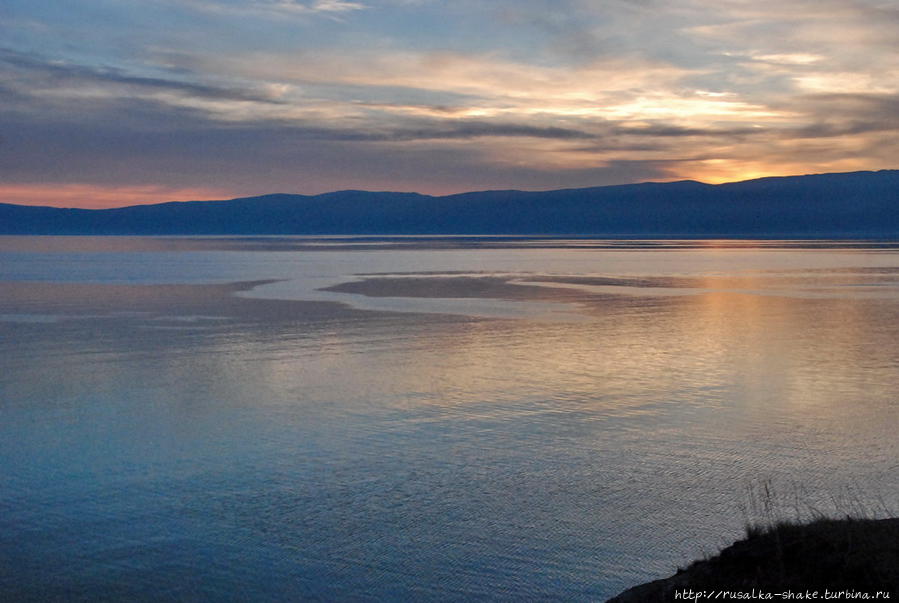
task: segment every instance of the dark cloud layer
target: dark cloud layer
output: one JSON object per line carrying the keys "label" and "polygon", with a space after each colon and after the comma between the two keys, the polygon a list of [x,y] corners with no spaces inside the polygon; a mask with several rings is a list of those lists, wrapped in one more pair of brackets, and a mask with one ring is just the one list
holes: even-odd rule
{"label": "dark cloud layer", "polygon": [[92,67],[49,60],[38,55],[21,53],[8,49],[0,48],[0,66],[8,78],[32,89],[37,88],[81,87],[92,85],[113,89],[118,88],[129,89],[137,94],[155,91],[172,92],[194,97],[233,100],[243,100],[261,102],[277,102],[272,99],[251,91],[232,88],[223,88],[178,80],[130,75],[119,69],[112,67]]}

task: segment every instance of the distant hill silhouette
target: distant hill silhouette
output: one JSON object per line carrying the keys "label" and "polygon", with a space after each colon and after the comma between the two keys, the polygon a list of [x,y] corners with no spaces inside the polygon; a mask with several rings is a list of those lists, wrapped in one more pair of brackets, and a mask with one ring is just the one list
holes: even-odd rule
{"label": "distant hill silhouette", "polygon": [[69,209],[0,204],[0,234],[146,235],[229,234],[486,234],[719,237],[899,237],[899,170],[768,178],[718,185],[689,181],[638,184],[535,192],[515,191],[484,191],[437,197],[412,193],[342,191],[312,196],[280,194],[220,201],[176,202],[99,210]]}

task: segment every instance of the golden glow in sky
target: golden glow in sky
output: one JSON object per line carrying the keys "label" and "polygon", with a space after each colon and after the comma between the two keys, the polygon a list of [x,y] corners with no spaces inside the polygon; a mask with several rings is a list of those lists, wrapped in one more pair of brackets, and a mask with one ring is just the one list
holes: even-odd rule
{"label": "golden glow in sky", "polygon": [[3,9],[0,102],[0,202],[96,207],[181,199],[220,198],[276,192],[319,193],[337,189],[408,190],[436,194],[492,188],[541,189],[686,179],[715,183],[767,176],[896,167],[899,141],[899,3],[883,0],[678,0],[499,0],[492,2],[425,0],[184,0],[57,3],[46,0],[9,0]]}

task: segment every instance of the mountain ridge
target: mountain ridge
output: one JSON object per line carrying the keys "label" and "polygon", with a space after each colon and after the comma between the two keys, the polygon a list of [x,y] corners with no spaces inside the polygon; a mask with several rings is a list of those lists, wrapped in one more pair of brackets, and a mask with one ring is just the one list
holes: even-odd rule
{"label": "mountain ridge", "polygon": [[101,209],[61,208],[0,203],[0,234],[117,235],[262,234],[478,234],[642,236],[824,236],[899,237],[899,169],[759,178],[734,183],[710,184],[688,180],[535,191],[509,190],[476,191],[439,196],[410,192],[346,190],[312,195],[276,193],[222,200],[175,201]]}

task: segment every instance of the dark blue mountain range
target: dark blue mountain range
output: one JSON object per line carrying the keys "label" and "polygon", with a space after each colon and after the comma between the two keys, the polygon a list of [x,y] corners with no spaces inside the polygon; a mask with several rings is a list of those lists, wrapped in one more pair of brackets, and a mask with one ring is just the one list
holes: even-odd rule
{"label": "dark blue mountain range", "polygon": [[899,238],[899,170],[768,178],[718,185],[689,181],[639,184],[532,192],[510,190],[475,192],[438,197],[411,193],[344,191],[315,195],[276,194],[220,201],[176,202],[98,210],[70,209],[0,204],[0,234],[117,235],[254,234],[470,234],[579,235],[659,237],[828,237]]}

